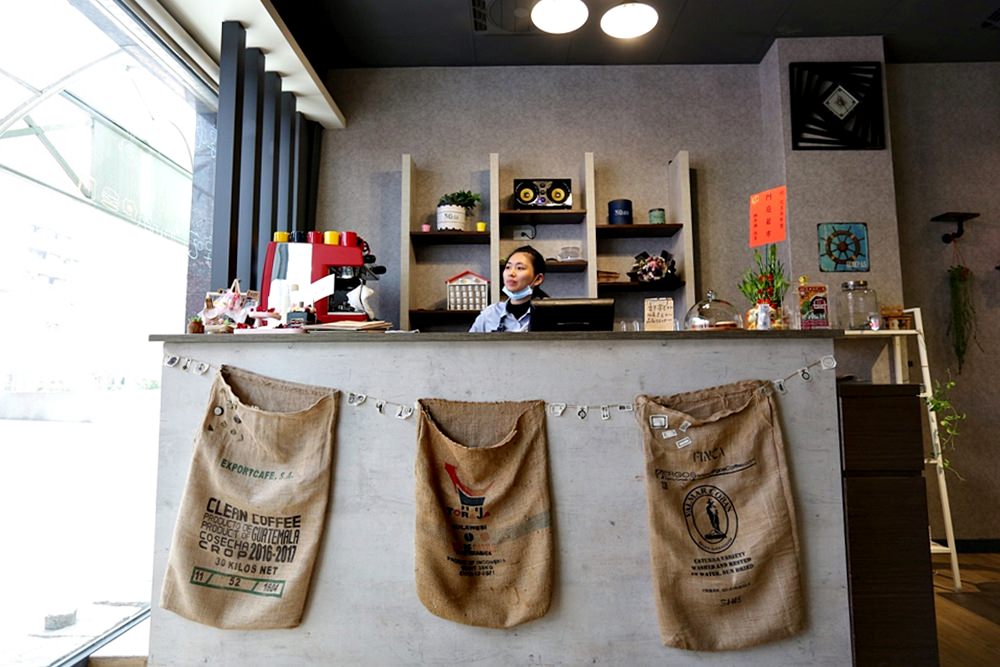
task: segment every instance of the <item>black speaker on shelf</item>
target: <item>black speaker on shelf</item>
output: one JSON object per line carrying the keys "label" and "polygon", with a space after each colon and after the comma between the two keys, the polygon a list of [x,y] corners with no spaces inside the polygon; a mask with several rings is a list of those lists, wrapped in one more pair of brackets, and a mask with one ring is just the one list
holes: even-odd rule
{"label": "black speaker on shelf", "polygon": [[572,208],[572,198],[571,179],[548,178],[546,179],[514,179],[513,198],[512,204],[514,209],[563,209]]}

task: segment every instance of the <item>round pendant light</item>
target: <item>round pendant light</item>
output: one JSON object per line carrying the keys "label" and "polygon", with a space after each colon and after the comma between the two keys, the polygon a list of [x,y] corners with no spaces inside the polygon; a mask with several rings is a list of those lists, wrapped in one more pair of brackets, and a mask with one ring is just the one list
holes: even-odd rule
{"label": "round pendant light", "polygon": [[603,31],[610,36],[621,39],[630,39],[646,34],[654,28],[658,21],[658,13],[652,6],[639,2],[625,2],[609,9],[603,16],[600,23]]}
{"label": "round pendant light", "polygon": [[539,0],[532,9],[530,16],[533,23],[537,28],[545,32],[555,34],[564,34],[577,30],[585,23],[589,15],[589,11],[582,0]]}

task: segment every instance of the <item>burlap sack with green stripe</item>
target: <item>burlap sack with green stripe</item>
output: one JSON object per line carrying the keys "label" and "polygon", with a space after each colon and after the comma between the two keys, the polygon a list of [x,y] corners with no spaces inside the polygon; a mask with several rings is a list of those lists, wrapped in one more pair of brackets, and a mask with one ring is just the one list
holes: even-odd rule
{"label": "burlap sack with green stripe", "polygon": [[662,397],[638,396],[636,415],[640,422],[647,465],[646,481],[653,579],[662,641],[669,646],[693,650],[739,649],[788,637],[802,629],[804,608],[799,568],[799,543],[784,447],[769,381],[746,381],[692,392]]}
{"label": "burlap sack with green stripe", "polygon": [[338,391],[332,389],[280,381],[224,365],[212,385],[206,413],[196,440],[190,471],[178,515],[161,594],[161,606],[191,620],[222,628],[257,629],[295,627],[301,620],[323,531],[329,492]]}
{"label": "burlap sack with green stripe", "polygon": [[511,627],[543,616],[549,608],[552,587],[553,551],[544,405],[541,401],[491,403],[456,402],[434,399],[419,400],[415,490],[416,502],[415,572],[418,597],[429,611],[443,618],[469,625],[498,628]]}

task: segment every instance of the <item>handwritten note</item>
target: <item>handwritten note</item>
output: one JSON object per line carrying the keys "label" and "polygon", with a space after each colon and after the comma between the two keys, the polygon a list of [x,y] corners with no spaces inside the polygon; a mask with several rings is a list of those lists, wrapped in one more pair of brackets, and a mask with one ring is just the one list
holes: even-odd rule
{"label": "handwritten note", "polygon": [[668,297],[660,298],[646,298],[644,305],[644,331],[674,331],[674,306],[673,299]]}
{"label": "handwritten note", "polygon": [[780,186],[762,192],[751,195],[749,210],[749,247],[754,247],[783,241],[787,238],[786,223],[786,186]]}

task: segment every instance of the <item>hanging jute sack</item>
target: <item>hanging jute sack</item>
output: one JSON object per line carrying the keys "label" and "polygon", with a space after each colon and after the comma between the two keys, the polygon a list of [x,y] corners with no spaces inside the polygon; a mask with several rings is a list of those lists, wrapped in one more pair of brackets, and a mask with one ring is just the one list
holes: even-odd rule
{"label": "hanging jute sack", "polygon": [[661,634],[664,645],[691,650],[739,649],[787,637],[803,628],[803,604],[799,570],[799,543],[782,436],[769,382],[753,380],[665,397],[638,396],[636,416],[640,420],[646,458],[646,479],[652,568]]}
{"label": "hanging jute sack", "polygon": [[481,403],[423,399],[419,401],[416,465],[416,490],[415,574],[418,596],[426,608],[435,615],[463,624],[498,628],[514,626],[544,615],[550,605],[553,552],[544,407],[543,401]]}
{"label": "hanging jute sack", "polygon": [[195,443],[193,457],[174,532],[161,597],[161,606],[192,620],[222,628],[257,629],[294,627],[300,623],[322,534],[328,498],[338,391],[331,389],[280,381],[224,365],[213,383],[204,420]]}

